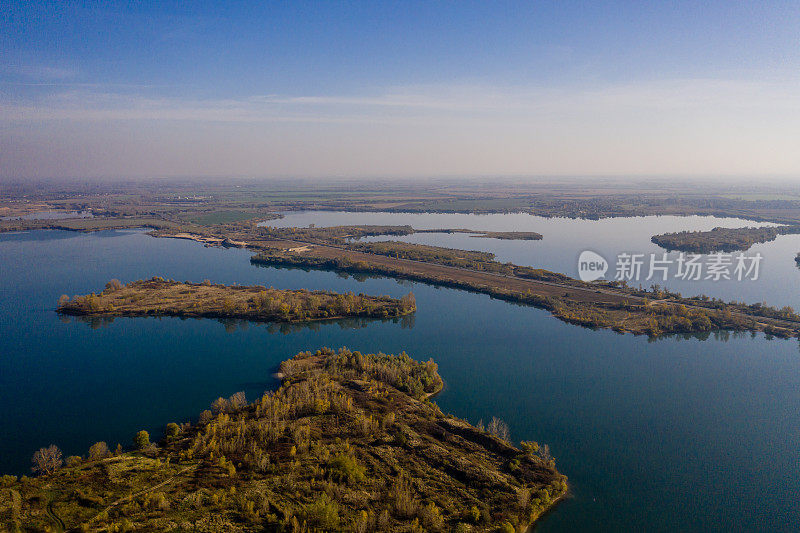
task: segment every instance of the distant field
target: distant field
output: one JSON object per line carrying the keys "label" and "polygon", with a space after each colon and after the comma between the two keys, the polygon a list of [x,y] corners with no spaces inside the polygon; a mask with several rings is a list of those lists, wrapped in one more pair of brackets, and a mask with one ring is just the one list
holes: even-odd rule
{"label": "distant field", "polygon": [[205,226],[228,223],[238,222],[251,219],[257,217],[258,213],[236,210],[222,210],[198,214],[193,214],[185,217],[186,221]]}
{"label": "distant field", "polygon": [[414,211],[461,212],[472,212],[506,210],[517,210],[530,207],[531,203],[529,199],[499,198],[489,198],[485,199],[475,199],[437,200],[416,202],[405,205],[399,206],[395,210],[400,210],[407,208]]}

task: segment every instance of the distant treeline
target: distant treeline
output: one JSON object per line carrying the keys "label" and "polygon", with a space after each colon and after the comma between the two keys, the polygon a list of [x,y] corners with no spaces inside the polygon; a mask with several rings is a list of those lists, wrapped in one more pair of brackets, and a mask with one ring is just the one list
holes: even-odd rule
{"label": "distant treeline", "polygon": [[363,237],[385,235],[400,236],[413,234],[415,230],[409,225],[402,226],[380,225],[353,225],[351,226],[313,227],[302,228],[296,227],[285,228],[265,227],[260,228],[262,234],[269,237],[314,242],[343,242],[347,239],[358,239]]}
{"label": "distant treeline", "polygon": [[535,232],[523,232],[517,231],[499,232],[467,229],[461,228],[415,229],[409,225],[347,225],[345,226],[315,227],[289,227],[285,228],[267,227],[261,228],[262,237],[279,238],[309,242],[341,244],[346,242],[372,236],[403,236],[418,233],[464,233],[479,238],[491,238],[507,240],[542,240],[542,235]]}

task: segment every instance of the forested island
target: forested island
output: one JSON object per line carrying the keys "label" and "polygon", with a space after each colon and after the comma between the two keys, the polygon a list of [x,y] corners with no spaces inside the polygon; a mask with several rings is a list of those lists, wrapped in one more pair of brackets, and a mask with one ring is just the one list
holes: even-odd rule
{"label": "forested island", "polygon": [[428,397],[442,389],[443,382],[433,361],[417,362],[403,353],[397,356],[325,349],[299,354],[281,364],[282,386],[249,404],[242,393],[219,399],[192,424],[168,423],[163,440],[153,444],[146,430],[135,434],[133,451],[111,450],[103,441],[92,445],[86,455],[63,458],[56,445],[41,449],[32,457],[37,478],[6,476],[0,478],[0,522],[10,530],[143,531],[183,530],[206,531],[507,531],[524,531],[567,492],[566,478],[558,473],[548,448],[534,442],[510,443],[508,427],[495,418],[484,428],[443,413]]}
{"label": "forested island", "polygon": [[281,290],[259,286],[227,286],[206,281],[201,283],[179,282],[156,277],[147,280],[137,280],[124,285],[117,280],[110,281],[102,292],[70,298],[64,294],[60,299],[57,310],[61,314],[96,317],[135,316],[165,316],[245,319],[255,321],[291,322],[350,317],[386,318],[402,316],[416,311],[415,297],[411,293],[399,299],[382,296],[369,296],[350,292],[343,294],[326,291],[292,290]]}
{"label": "forested island", "polygon": [[481,238],[488,238],[504,240],[540,240],[544,237],[539,233],[535,232],[517,231],[493,231],[475,230],[460,228],[445,228],[441,229],[418,229],[413,231],[416,233],[443,233],[448,234],[461,233],[470,234],[470,237]]}
{"label": "forested island", "polygon": [[779,235],[800,233],[800,225],[782,226],[731,228],[718,227],[708,231],[686,231],[656,235],[652,237],[651,241],[664,249],[706,254],[716,252],[724,252],[745,251],[755,244],[772,241]]}
{"label": "forested island", "polygon": [[544,237],[540,233],[534,232],[512,231],[501,232],[499,231],[480,231],[475,235],[471,235],[472,237],[481,238],[487,238],[503,240],[540,240]]}

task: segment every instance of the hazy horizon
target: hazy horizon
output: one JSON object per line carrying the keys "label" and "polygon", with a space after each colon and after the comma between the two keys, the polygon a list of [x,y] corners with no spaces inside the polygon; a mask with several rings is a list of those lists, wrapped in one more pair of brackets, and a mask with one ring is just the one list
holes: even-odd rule
{"label": "hazy horizon", "polygon": [[169,177],[356,178],[556,177],[721,178],[800,179],[800,50],[797,46],[800,4],[792,3],[610,4],[541,2],[356,4],[272,3],[220,8],[202,3],[132,7],[114,3],[98,7],[12,2],[3,8],[0,65],[0,179]]}

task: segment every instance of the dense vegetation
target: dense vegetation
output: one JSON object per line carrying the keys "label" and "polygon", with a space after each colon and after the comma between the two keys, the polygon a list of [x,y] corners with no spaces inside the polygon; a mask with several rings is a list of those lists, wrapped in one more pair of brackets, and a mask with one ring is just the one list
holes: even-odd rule
{"label": "dense vegetation", "polygon": [[4,477],[0,486],[0,523],[10,530],[74,529],[83,531],[180,530],[205,531],[401,531],[522,531],[566,493],[566,479],[557,472],[547,447],[524,441],[519,448],[508,442],[508,427],[495,418],[485,430],[443,413],[425,397],[443,386],[434,362],[420,363],[403,354],[396,356],[326,349],[299,354],[281,365],[283,384],[249,405],[242,393],[216,400],[195,425],[170,423],[159,446],[153,443],[145,430],[134,435],[135,452],[110,451],[104,442],[93,445],[86,456],[67,458],[67,466],[45,448],[35,459],[48,458],[39,478]]}
{"label": "dense vegetation", "polygon": [[656,235],[651,238],[652,242],[668,250],[675,250],[698,253],[745,251],[755,244],[774,240],[778,235],[796,233],[800,233],[800,226],[773,226],[767,227],[727,228],[718,227],[708,231],[686,231]]}
{"label": "dense vegetation", "polygon": [[326,291],[292,290],[281,290],[259,286],[227,286],[205,282],[201,283],[179,282],[155,277],[148,280],[140,280],[123,285],[117,280],[112,280],[101,293],[69,298],[65,295],[59,301],[58,311],[63,314],[87,316],[164,316],[234,318],[262,321],[290,322],[345,317],[361,317],[384,318],[403,316],[416,310],[415,296],[411,293],[400,299],[394,299],[387,296],[376,297],[351,293],[339,294]]}

